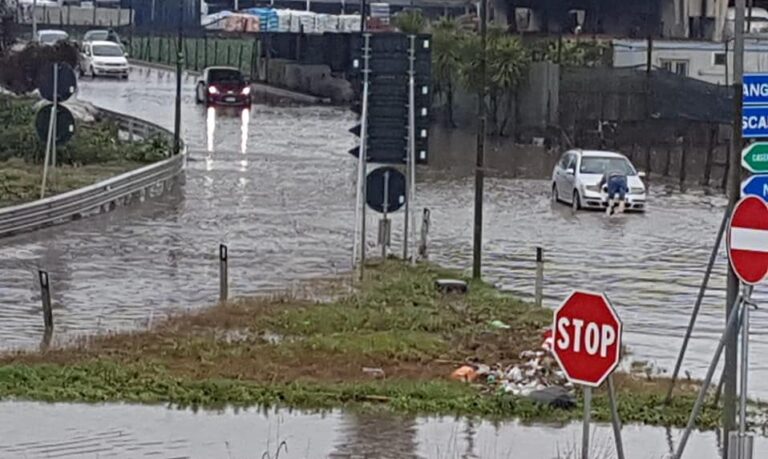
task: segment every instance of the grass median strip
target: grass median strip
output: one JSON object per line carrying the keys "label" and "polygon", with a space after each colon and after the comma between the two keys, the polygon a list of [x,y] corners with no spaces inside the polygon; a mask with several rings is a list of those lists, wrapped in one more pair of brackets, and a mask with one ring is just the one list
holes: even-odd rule
{"label": "grass median strip", "polygon": [[[537,404],[531,400],[448,379],[449,373],[464,361],[516,363],[522,350],[539,348],[542,328],[551,322],[551,311],[538,308],[501,293],[484,283],[472,282],[467,295],[443,295],[434,288],[435,279],[459,275],[428,264],[411,267],[390,260],[369,270],[366,280],[350,291],[332,287],[332,300],[321,302],[286,296],[239,299],[195,313],[178,315],[146,331],[90,337],[75,345],[46,351],[8,354],[0,358],[0,397],[55,401],[119,401],[205,407],[275,405],[309,409],[351,407],[433,415],[475,415],[496,418],[519,418],[524,420],[561,421],[580,418],[580,409],[563,410]],[[662,406],[665,380],[644,375],[616,374],[622,421],[679,426],[686,422],[696,385],[685,381],[671,406]],[[594,401],[595,419],[609,421],[608,401],[599,390]],[[708,406],[700,418],[700,427],[715,427],[719,412]],[[511,326],[500,330],[488,325],[497,319]],[[377,379],[363,368],[381,370]]]}

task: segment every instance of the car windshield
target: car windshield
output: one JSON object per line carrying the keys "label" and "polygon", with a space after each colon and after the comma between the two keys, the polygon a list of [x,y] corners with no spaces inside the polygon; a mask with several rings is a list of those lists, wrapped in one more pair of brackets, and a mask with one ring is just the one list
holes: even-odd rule
{"label": "car windshield", "polygon": [[58,42],[56,41],[64,40],[68,37],[66,33],[49,32],[40,34],[40,43],[51,44]]}
{"label": "car windshield", "polygon": [[112,57],[123,56],[124,54],[122,50],[119,46],[111,45],[93,45],[92,50],[93,55],[96,56]]}
{"label": "car windshield", "polygon": [[232,69],[210,69],[209,72],[209,83],[218,82],[242,82],[244,81],[242,73],[240,71]]}
{"label": "car windshield", "polygon": [[607,172],[619,172],[629,176],[637,174],[631,164],[626,158],[618,157],[584,157],[581,162],[580,173],[585,174],[604,174]]}

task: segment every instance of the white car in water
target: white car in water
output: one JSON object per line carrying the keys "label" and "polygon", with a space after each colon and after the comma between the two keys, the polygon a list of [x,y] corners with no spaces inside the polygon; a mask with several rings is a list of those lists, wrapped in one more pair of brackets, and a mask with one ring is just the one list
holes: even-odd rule
{"label": "white car in water", "polygon": [[565,202],[571,204],[574,210],[578,210],[582,208],[593,209],[606,209],[608,202],[606,186],[600,187],[600,182],[604,174],[609,171],[620,171],[625,173],[629,190],[626,196],[626,210],[644,211],[646,207],[646,187],[642,180],[645,174],[637,171],[628,158],[621,154],[614,152],[576,149],[565,152],[555,166],[552,175],[551,191],[553,202]]}
{"label": "white car in water", "polygon": [[79,74],[82,76],[88,75],[94,78],[98,76],[112,76],[127,79],[129,72],[129,65],[125,52],[121,46],[111,41],[93,41],[83,43],[78,66]]}

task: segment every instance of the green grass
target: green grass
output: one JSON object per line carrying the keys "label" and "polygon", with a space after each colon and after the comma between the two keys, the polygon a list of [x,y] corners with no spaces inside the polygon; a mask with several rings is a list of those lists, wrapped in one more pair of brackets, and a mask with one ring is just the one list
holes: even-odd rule
{"label": "green grass", "polygon": [[[349,408],[429,415],[467,415],[494,418],[516,418],[526,421],[565,421],[579,419],[582,411],[555,409],[494,390],[451,381],[448,376],[459,363],[471,358],[490,364],[519,362],[519,351],[539,347],[542,328],[551,322],[551,311],[540,309],[501,293],[481,282],[471,282],[468,295],[443,295],[434,288],[435,279],[462,275],[427,264],[411,267],[392,260],[367,270],[367,278],[350,292],[347,282],[310,285],[314,293],[335,293],[336,299],[322,303],[284,296],[240,299],[189,315],[176,316],[148,331],[94,337],[86,344],[39,353],[19,353],[0,357],[0,397],[55,401],[167,403],[182,406],[217,407],[230,404],[241,406],[282,406],[307,409]],[[622,421],[681,427],[687,421],[696,389],[695,383],[681,381],[679,394],[669,407],[661,404],[667,381],[641,375],[615,375]],[[598,422],[610,420],[605,392],[597,390],[593,403],[593,415]],[[697,426],[710,429],[718,423],[718,410],[707,405]],[[361,369],[365,367],[382,368],[386,378],[375,379]],[[511,330],[495,330],[488,322],[497,319],[509,323]]]}
{"label": "green grass", "polygon": [[[39,199],[42,180],[42,165],[31,164],[18,159],[12,159],[0,163],[0,207],[18,204]],[[46,197],[83,187],[142,166],[142,163],[126,161],[114,161],[106,163],[76,167],[65,165],[49,171],[46,189]]]}
{"label": "green grass", "polygon": [[[170,404],[181,407],[218,408],[226,405],[241,406],[280,406],[313,410],[347,407],[365,410],[382,410],[408,414],[481,416],[496,419],[515,418],[525,421],[565,422],[580,419],[583,407],[579,404],[575,410],[562,410],[540,405],[525,399],[503,394],[483,395],[470,386],[445,380],[425,381],[392,380],[351,383],[316,383],[304,382],[267,384],[225,379],[192,380],[173,376],[158,365],[147,364],[125,365],[107,361],[94,361],[65,367],[56,365],[8,365],[0,368],[0,393],[3,399],[28,399],[55,402],[122,402],[156,404]],[[641,394],[622,394],[619,399],[619,413],[624,424],[634,422],[682,427],[686,424],[693,399],[689,396],[676,397],[670,406],[662,406],[660,396]],[[601,422],[610,422],[610,412],[606,397],[600,394],[593,399],[592,419]],[[719,421],[719,411],[706,405],[697,425],[701,428],[715,428]]]}
{"label": "green grass", "polygon": [[[46,196],[76,189],[165,158],[167,153],[167,145],[162,139],[155,137],[142,141],[130,142],[118,141],[118,127],[107,121],[83,122],[76,120],[76,130],[72,140],[57,147],[57,169],[51,170],[48,180]],[[35,104],[38,100],[28,97],[16,97],[0,94],[0,149],[0,207],[39,199],[44,158],[45,143],[38,138],[34,126],[36,115]]]}

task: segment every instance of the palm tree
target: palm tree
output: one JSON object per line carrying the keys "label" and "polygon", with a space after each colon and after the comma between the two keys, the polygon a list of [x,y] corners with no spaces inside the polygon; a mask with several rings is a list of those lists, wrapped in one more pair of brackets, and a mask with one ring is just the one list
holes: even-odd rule
{"label": "palm tree", "polygon": [[[524,46],[517,37],[505,34],[494,38],[490,43],[488,67],[490,88],[496,93],[492,100],[493,108],[492,115],[497,128],[497,133],[503,136],[510,119],[515,115],[517,94],[520,84],[525,80],[531,59],[528,49]],[[499,105],[502,101],[506,102],[504,113],[500,126],[498,122],[498,113]],[[514,117],[513,128],[513,136],[516,130],[517,117]],[[515,108],[513,112],[513,101]]]}
{"label": "palm tree", "polygon": [[393,22],[396,28],[405,34],[410,35],[415,35],[423,32],[426,24],[425,18],[420,10],[412,9],[408,9],[401,12],[394,17]]}
{"label": "palm tree", "polygon": [[460,75],[461,43],[465,39],[464,35],[459,29],[457,22],[453,18],[444,17],[432,25],[432,42],[433,46],[432,57],[433,83],[435,94],[440,95],[445,95],[447,106],[447,116],[450,126],[456,127],[453,115],[453,102],[455,86]]}

